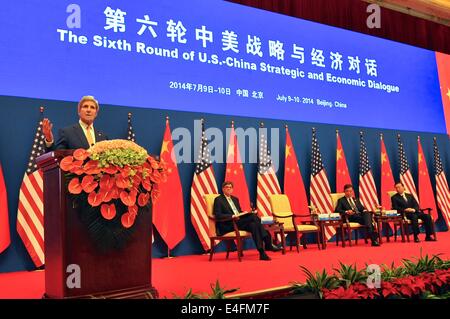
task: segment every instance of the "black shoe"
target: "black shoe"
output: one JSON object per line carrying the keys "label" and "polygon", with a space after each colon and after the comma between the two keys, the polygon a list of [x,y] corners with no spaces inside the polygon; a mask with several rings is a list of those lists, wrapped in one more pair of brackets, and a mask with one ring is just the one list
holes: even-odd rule
{"label": "black shoe", "polygon": [[372,246],[376,247],[380,246],[380,243],[378,241],[372,241],[371,247]]}
{"label": "black shoe", "polygon": [[414,240],[415,243],[419,243],[420,241],[418,237],[415,237]]}
{"label": "black shoe", "polygon": [[266,253],[261,253],[260,256],[260,258],[258,259],[266,261],[270,261],[271,259]]}
{"label": "black shoe", "polygon": [[425,241],[436,241],[436,239],[431,237],[427,237],[426,236]]}
{"label": "black shoe", "polygon": [[272,245],[264,250],[268,251],[277,252],[283,249],[279,246],[275,245],[272,244]]}

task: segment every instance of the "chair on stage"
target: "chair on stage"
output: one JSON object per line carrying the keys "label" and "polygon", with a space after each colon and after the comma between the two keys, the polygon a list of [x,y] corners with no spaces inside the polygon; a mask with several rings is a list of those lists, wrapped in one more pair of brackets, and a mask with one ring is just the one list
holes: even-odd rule
{"label": "chair on stage", "polygon": [[[226,258],[228,259],[231,248],[231,243],[236,241],[239,263],[243,254],[243,239],[247,238],[251,238],[251,233],[246,231],[239,230],[236,223],[235,219],[231,218],[216,219],[213,213],[214,199],[220,195],[218,194],[205,194],[204,197],[206,204],[208,218],[209,224],[209,235],[211,247],[209,261],[211,261],[214,253],[216,242],[224,241],[226,244],[227,253],[226,251]],[[219,236],[216,232],[216,221],[230,221],[233,223],[234,231],[224,234]]]}
{"label": "chair on stage", "polygon": [[[419,205],[419,210],[424,213],[430,215],[431,219],[432,227],[433,231],[432,235],[433,235],[435,240],[437,240],[437,235],[435,229],[435,223],[433,218],[431,214],[432,209],[430,208],[420,208],[420,203],[418,203]],[[403,217],[405,226],[405,231],[406,237],[408,242],[410,242],[410,238],[409,236],[410,232],[411,220],[409,220],[403,213]],[[394,241],[398,240],[397,239],[397,224],[394,224]],[[395,191],[388,191],[388,193],[389,197],[390,197],[394,196],[397,192]],[[420,227],[423,223],[423,222],[420,218],[418,221]]]}
{"label": "chair on stage", "polygon": [[[368,227],[359,223],[355,222],[349,222],[347,214],[342,214],[341,217],[343,221],[343,227],[347,234],[349,245],[350,246],[352,246],[352,231],[355,230],[355,243],[357,246],[359,234],[358,236],[358,230],[363,229],[365,230],[365,235],[364,239],[366,244],[368,243],[369,234]],[[343,193],[331,193],[330,195],[331,197],[333,206],[333,210],[335,210],[339,199],[345,196],[345,194]],[[340,244],[339,243],[339,232],[337,232],[336,235],[336,245]],[[343,242],[346,238],[342,238]]]}
{"label": "chair on stage", "polygon": [[[277,222],[283,223],[284,232],[294,237],[295,237],[295,244],[297,248],[297,252],[299,252],[299,237],[301,236],[300,242],[306,250],[306,241],[303,234],[310,233],[316,233],[317,244],[320,250],[320,228],[318,225],[315,217],[309,213],[300,215],[293,213],[291,207],[288,196],[284,194],[274,194],[269,197],[272,215]],[[292,240],[289,248],[292,250]]]}

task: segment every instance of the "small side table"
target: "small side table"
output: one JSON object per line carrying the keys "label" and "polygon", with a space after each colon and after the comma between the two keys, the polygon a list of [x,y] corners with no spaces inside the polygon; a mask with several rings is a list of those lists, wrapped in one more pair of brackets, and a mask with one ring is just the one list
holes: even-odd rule
{"label": "small side table", "polygon": [[[396,216],[375,215],[375,220],[377,223],[379,242],[381,245],[382,241],[382,225],[388,224],[391,222],[400,226],[400,230],[402,239],[402,242],[405,242],[405,228],[404,221],[401,215],[397,216]],[[391,235],[387,234],[387,241],[390,242],[390,236]]]}
{"label": "small side table", "polygon": [[322,242],[322,249],[326,249],[326,243],[327,241],[325,235],[325,227],[329,227],[329,226],[333,227],[341,232],[342,243],[342,247],[345,247],[344,233],[343,226],[343,221],[341,220],[321,220],[319,219],[318,221],[320,229]]}

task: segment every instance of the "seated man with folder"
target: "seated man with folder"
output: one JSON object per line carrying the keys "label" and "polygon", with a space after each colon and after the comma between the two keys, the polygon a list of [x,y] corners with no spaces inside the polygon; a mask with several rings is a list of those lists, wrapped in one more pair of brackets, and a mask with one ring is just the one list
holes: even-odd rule
{"label": "seated man with folder", "polygon": [[[279,251],[280,248],[272,244],[272,239],[269,232],[264,229],[260,219],[253,211],[249,212],[242,211],[237,197],[231,195],[233,191],[233,183],[230,181],[225,181],[222,185],[223,194],[217,197],[214,202],[213,210],[214,216],[218,219],[226,217],[235,219],[238,229],[250,232],[260,255],[260,260],[272,260],[264,251]],[[216,224],[218,234],[221,235],[233,231],[233,226],[232,221],[218,221]]]}
{"label": "seated man with folder", "polygon": [[378,235],[373,226],[371,213],[363,206],[359,199],[355,198],[352,184],[346,184],[344,187],[345,196],[339,199],[337,203],[335,211],[342,215],[347,214],[349,222],[355,222],[360,224],[366,226],[369,232],[372,244],[372,246],[379,246]]}

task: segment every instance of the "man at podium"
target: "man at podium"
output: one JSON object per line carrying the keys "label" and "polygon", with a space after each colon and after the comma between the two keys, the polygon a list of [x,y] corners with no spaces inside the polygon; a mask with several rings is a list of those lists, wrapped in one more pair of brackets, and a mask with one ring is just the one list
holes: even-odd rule
{"label": "man at podium", "polygon": [[[222,194],[215,199],[213,211],[216,218],[231,217],[235,219],[238,229],[247,231],[251,233],[257,249],[260,254],[260,260],[272,260],[266,253],[265,250],[271,251],[279,251],[280,248],[272,244],[272,239],[269,232],[265,230],[258,216],[253,212],[243,212],[241,209],[238,198],[231,195],[233,191],[233,183],[230,181],[225,181],[222,185],[223,196]],[[221,235],[233,231],[233,225],[231,221],[226,221],[224,222],[217,222],[217,232]],[[264,250],[263,244],[264,243],[265,248]]]}
{"label": "man at podium", "polygon": [[93,123],[99,112],[99,102],[92,96],[83,96],[78,105],[79,122],[67,127],[60,129],[58,133],[58,138],[55,143],[52,131],[52,124],[49,119],[45,118],[42,123],[42,128],[46,143],[47,151],[52,151],[62,149],[75,149],[82,148],[87,149],[91,146],[100,141],[107,140],[107,136],[100,131],[95,129]]}

